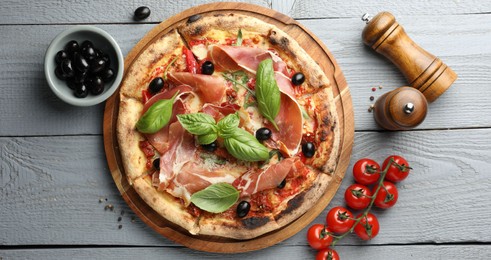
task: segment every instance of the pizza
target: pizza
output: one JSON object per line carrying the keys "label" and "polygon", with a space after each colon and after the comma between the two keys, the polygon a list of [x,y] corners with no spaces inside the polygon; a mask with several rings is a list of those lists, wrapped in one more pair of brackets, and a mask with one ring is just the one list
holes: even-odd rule
{"label": "pizza", "polygon": [[241,14],[221,13],[192,16],[150,42],[137,56],[126,72],[121,88],[117,129],[118,144],[127,179],[144,201],[177,229],[183,229],[194,235],[211,236],[243,240],[257,237],[288,225],[314,206],[326,191],[336,167],[340,137],[335,103],[330,82],[320,67],[293,38],[275,26],[256,18]]}

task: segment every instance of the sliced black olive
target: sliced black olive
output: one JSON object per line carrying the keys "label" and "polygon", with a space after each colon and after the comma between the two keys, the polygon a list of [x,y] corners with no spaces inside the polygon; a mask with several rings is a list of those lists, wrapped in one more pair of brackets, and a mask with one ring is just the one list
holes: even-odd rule
{"label": "sliced black olive", "polygon": [[142,7],[138,7],[134,12],[134,20],[138,21],[143,20],[149,17],[151,11],[148,7],[144,6],[140,6]]}
{"label": "sliced black olive", "polygon": [[311,142],[307,142],[302,145],[302,153],[303,153],[305,157],[310,158],[314,156],[315,152],[315,145]]}
{"label": "sliced black olive", "polygon": [[149,87],[148,86],[150,92],[153,94],[155,94],[161,91],[164,85],[164,81],[162,77],[156,77],[150,82]]}
{"label": "sliced black olive", "polygon": [[66,59],[62,61],[60,65],[61,69],[61,70],[66,77],[69,78],[74,76],[74,71],[73,67],[72,62],[70,59]]}
{"label": "sliced black olive", "polygon": [[209,152],[215,152],[213,151],[217,150],[218,146],[217,142],[215,141],[211,143],[206,145],[201,145],[203,149]]}
{"label": "sliced black olive", "polygon": [[190,16],[187,21],[188,24],[195,22],[201,18],[201,15],[197,14]]}
{"label": "sliced black olive", "polygon": [[97,76],[90,79],[89,80],[89,87],[91,94],[96,95],[97,95],[101,94],[104,90],[104,83],[100,77]]}
{"label": "sliced black olive", "polygon": [[61,80],[65,80],[67,77],[63,72],[61,68],[61,65],[57,66],[55,69],[55,73],[56,77],[60,79]]}
{"label": "sliced black olive", "polygon": [[69,55],[73,55],[74,53],[79,51],[80,47],[77,41],[73,40],[71,41],[70,41],[65,45],[64,49]]}
{"label": "sliced black olive", "polygon": [[159,158],[155,159],[152,163],[153,167],[157,170],[160,170],[160,159]]}
{"label": "sliced black olive", "polygon": [[238,204],[236,212],[238,217],[241,218],[245,217],[249,212],[251,206],[249,202],[245,201],[242,201]]}
{"label": "sliced black olive", "polygon": [[82,42],[81,46],[82,50],[83,48],[94,47],[93,43],[89,40],[86,40]]}
{"label": "sliced black olive", "polygon": [[113,80],[115,76],[115,75],[114,71],[110,68],[106,68],[108,69],[103,70],[100,74],[101,77],[104,82],[107,83]]}
{"label": "sliced black olive", "polygon": [[286,183],[286,179],[282,179],[284,180],[277,186],[277,188],[282,189],[285,187]]}
{"label": "sliced black olive", "polygon": [[55,62],[58,64],[60,64],[63,60],[68,58],[69,57],[67,52],[63,50],[59,50],[55,56]]}
{"label": "sliced black olive", "polygon": [[97,73],[101,71],[105,68],[106,64],[104,60],[101,58],[94,58],[96,59],[92,59],[89,64],[90,64],[90,72],[93,73]]}
{"label": "sliced black olive", "polygon": [[262,141],[264,141],[270,139],[272,135],[272,131],[268,128],[265,127],[258,129],[255,134],[257,140]]}
{"label": "sliced black olive", "polygon": [[91,60],[97,57],[96,50],[92,47],[84,47],[86,48],[82,48],[81,53],[86,59]]}
{"label": "sliced black olive", "polygon": [[212,75],[214,72],[214,65],[211,61],[207,61],[203,63],[201,68],[202,74],[208,75]]}
{"label": "sliced black olive", "polygon": [[86,85],[84,84],[80,84],[75,87],[74,95],[78,98],[84,98],[88,96],[89,91]]}
{"label": "sliced black olive", "polygon": [[86,72],[89,68],[89,64],[86,58],[81,55],[82,54],[76,53],[74,56],[73,63],[74,61],[75,67],[76,67],[78,71],[82,72]]}
{"label": "sliced black olive", "polygon": [[292,79],[292,84],[296,86],[298,86],[302,84],[305,80],[305,77],[303,73],[299,72],[293,75],[291,81]]}

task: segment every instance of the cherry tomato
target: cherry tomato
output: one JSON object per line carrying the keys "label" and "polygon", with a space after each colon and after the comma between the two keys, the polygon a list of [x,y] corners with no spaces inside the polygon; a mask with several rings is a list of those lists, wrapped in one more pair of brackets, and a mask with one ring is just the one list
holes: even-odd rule
{"label": "cherry tomato", "polygon": [[403,157],[395,155],[391,155],[393,156],[390,156],[385,160],[383,164],[382,169],[385,170],[390,161],[391,157],[394,161],[394,162],[389,168],[385,177],[385,179],[394,182],[399,182],[403,180],[407,177],[409,173],[411,168],[408,163]]}
{"label": "cherry tomato", "polygon": [[347,209],[343,207],[339,206],[332,208],[328,213],[326,217],[326,221],[327,225],[332,232],[338,234],[346,233],[352,227],[354,223],[353,214]]}
{"label": "cherry tomato", "polygon": [[369,188],[363,185],[359,184],[351,184],[353,185],[349,186],[345,192],[344,197],[348,206],[356,210],[360,210],[366,208],[369,204],[371,200],[372,193]]}
{"label": "cherry tomato", "polygon": [[324,225],[320,224],[313,224],[309,229],[307,233],[307,240],[310,246],[315,249],[318,250],[327,248],[331,243],[333,240],[333,238],[330,233],[331,233],[329,229]]}
{"label": "cherry tomato", "polygon": [[[372,239],[378,235],[380,228],[379,223],[376,216],[370,213],[369,213],[364,217],[363,217],[359,223],[355,226],[354,231],[358,236],[359,237],[364,240],[368,240]],[[356,217],[358,218],[362,216],[362,214],[361,214]]]}
{"label": "cherry tomato", "polygon": [[338,254],[335,250],[328,248],[319,251],[316,256],[316,260],[340,260],[340,258]]}
{"label": "cherry tomato", "polygon": [[[398,197],[398,192],[397,188],[394,183],[386,181],[383,181],[383,186],[381,186],[374,201],[374,205],[377,207],[385,209],[389,208],[395,205],[397,201]],[[373,193],[376,192],[374,188]]]}
{"label": "cherry tomato", "polygon": [[370,185],[376,183],[380,176],[380,167],[378,163],[371,159],[365,158],[358,160],[353,167],[353,175],[356,182],[365,185]]}

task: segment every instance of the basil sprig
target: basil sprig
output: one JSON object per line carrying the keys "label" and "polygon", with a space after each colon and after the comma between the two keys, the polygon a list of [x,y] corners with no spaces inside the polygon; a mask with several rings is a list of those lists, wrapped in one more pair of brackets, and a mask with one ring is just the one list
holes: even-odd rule
{"label": "basil sprig", "polygon": [[225,211],[238,201],[240,192],[234,187],[230,184],[226,183],[217,183],[211,185],[204,189],[195,193],[191,197],[191,202],[198,207],[203,210],[213,213],[220,213]]}
{"label": "basil sprig", "polygon": [[213,142],[219,137],[224,138],[224,146],[231,155],[238,159],[245,161],[263,161],[269,159],[269,150],[263,145],[250,133],[243,129],[239,128],[240,119],[237,113],[227,115],[216,124],[212,116],[202,113],[195,113],[191,114],[178,115],[177,117],[184,129],[193,134],[197,135],[199,144],[209,144]]}
{"label": "basil sprig", "polygon": [[136,127],[140,132],[145,133],[152,134],[157,132],[166,125],[168,124],[172,115],[172,110],[174,101],[179,92],[178,90],[171,99],[163,99],[156,102],[146,111],[136,124]]}
{"label": "basil sprig", "polygon": [[242,40],[243,35],[242,37],[242,33],[241,29],[239,29],[237,37],[236,44],[234,45],[239,46],[243,45],[242,44],[243,38]]}
{"label": "basil sprig", "polygon": [[280,110],[280,106],[281,94],[278,86],[276,81],[274,77],[274,72],[273,63],[272,59],[267,59],[262,61],[261,61],[258,67],[256,75],[256,91],[255,91],[259,112],[267,119],[272,123],[275,128],[279,131],[278,127],[274,119],[278,114]]}

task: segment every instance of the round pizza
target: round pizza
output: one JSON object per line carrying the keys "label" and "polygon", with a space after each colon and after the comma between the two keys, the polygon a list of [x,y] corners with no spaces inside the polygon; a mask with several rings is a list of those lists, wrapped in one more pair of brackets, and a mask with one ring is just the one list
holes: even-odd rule
{"label": "round pizza", "polygon": [[145,202],[178,229],[182,228],[194,235],[206,235],[237,239],[251,239],[281,228],[294,221],[316,204],[325,192],[335,170],[338,157],[339,137],[336,108],[329,80],[314,59],[307,54],[293,38],[275,26],[253,17],[237,14],[222,14],[195,15],[177,25],[170,31],[157,37],[140,52],[128,69],[121,85],[117,133],[125,173],[130,183]]}

